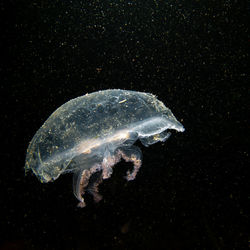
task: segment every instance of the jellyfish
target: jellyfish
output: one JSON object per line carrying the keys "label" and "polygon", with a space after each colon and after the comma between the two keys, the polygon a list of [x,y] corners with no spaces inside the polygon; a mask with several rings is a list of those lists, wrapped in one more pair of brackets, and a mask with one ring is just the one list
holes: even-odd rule
{"label": "jellyfish", "polygon": [[158,142],[165,142],[169,137],[171,133],[169,130],[184,131],[184,127],[175,117],[169,108],[167,108],[154,94],[127,90],[111,89],[91,93],[78,97],[67,102],[54,111],[41,127],[35,134],[28,146],[25,165],[25,172],[31,170],[43,184],[57,179],[62,173],[73,173],[73,190],[76,197],[79,201],[79,207],[85,207],[84,195],[87,190],[93,197],[97,203],[102,197],[99,193],[98,186],[102,181],[109,178],[112,174],[115,165],[122,159],[133,164],[133,171],[127,171],[126,179],[129,181],[134,180],[142,164],[142,154],[140,148],[134,145],[135,141],[139,139],[145,147]]}

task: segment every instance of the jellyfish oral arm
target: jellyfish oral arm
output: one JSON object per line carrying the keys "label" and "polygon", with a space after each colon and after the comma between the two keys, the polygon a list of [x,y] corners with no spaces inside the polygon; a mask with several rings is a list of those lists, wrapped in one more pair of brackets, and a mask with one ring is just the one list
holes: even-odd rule
{"label": "jellyfish oral arm", "polygon": [[119,148],[117,154],[121,156],[126,162],[132,162],[133,164],[133,170],[131,171],[127,171],[127,175],[125,178],[129,181],[134,180],[142,164],[142,155],[141,150],[137,147],[133,145],[132,146],[124,147]]}
{"label": "jellyfish oral arm", "polygon": [[[85,207],[86,204],[85,203],[83,196],[85,193],[86,188],[94,197],[95,191],[97,188],[98,184],[95,188],[92,184],[90,187],[89,183],[90,177],[95,173],[101,170],[101,165],[99,164],[93,164],[93,166],[91,168],[78,171],[74,173],[73,178],[73,190],[74,194],[76,197],[80,202],[78,205],[80,207]],[[98,199],[98,195],[94,198]],[[98,192],[98,190],[97,190],[96,191],[96,195]],[[99,197],[99,201],[101,198],[102,197]]]}
{"label": "jellyfish oral arm", "polygon": [[[80,207],[85,207],[86,205],[83,196],[87,190],[93,197],[95,202],[99,202],[102,198],[102,197],[99,193],[98,187],[102,180],[107,179],[110,177],[113,171],[113,167],[123,158],[126,162],[132,162],[134,166],[132,171],[127,171],[127,175],[125,178],[129,181],[134,180],[141,166],[142,162],[142,155],[140,149],[132,144],[132,146],[122,147],[118,148],[114,154],[110,154],[110,152],[106,152],[104,157],[102,163],[98,164],[98,162],[88,169],[83,170],[74,174],[73,181],[73,187],[76,198],[81,202],[77,205]],[[101,173],[95,181],[90,181],[90,177],[94,174],[99,171]]]}
{"label": "jellyfish oral arm", "polygon": [[89,180],[89,179],[91,175],[89,170],[84,170],[79,173],[78,172],[74,174],[73,179],[73,190],[76,197],[80,202],[78,205],[80,207],[85,207],[86,205],[83,196],[84,192],[85,194],[85,189],[88,184]]}

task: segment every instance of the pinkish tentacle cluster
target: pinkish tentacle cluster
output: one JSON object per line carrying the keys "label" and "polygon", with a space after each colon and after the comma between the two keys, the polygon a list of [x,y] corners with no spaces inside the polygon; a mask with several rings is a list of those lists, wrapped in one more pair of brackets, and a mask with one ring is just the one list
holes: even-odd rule
{"label": "pinkish tentacle cluster", "polygon": [[[95,202],[99,202],[103,197],[99,194],[98,186],[104,179],[108,179],[111,175],[113,171],[113,167],[123,158],[126,162],[133,162],[133,171],[127,171],[127,175],[125,178],[129,181],[134,180],[142,164],[140,151],[138,150],[135,151],[131,150],[127,150],[122,149],[118,149],[114,155],[110,155],[104,158],[101,164],[97,164],[92,167],[88,170],[83,170],[80,177],[79,187],[76,189],[80,191],[77,196],[80,201],[78,205],[80,207],[85,207],[86,205],[83,196],[86,190],[92,194]],[[99,171],[103,171],[99,178],[92,183],[89,184],[90,176]]]}

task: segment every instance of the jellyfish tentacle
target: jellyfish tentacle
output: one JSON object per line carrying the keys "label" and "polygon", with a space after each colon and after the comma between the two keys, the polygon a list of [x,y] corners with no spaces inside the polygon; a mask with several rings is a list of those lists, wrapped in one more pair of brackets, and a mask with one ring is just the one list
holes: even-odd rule
{"label": "jellyfish tentacle", "polygon": [[102,196],[103,195],[99,194],[99,190],[98,188],[99,184],[101,184],[103,179],[102,176],[101,172],[100,175],[99,173],[95,180],[89,182],[89,184],[87,188],[87,191],[92,195],[95,202],[100,202],[98,201],[102,200]]}
{"label": "jellyfish tentacle", "polygon": [[104,179],[108,179],[111,175],[113,171],[113,169],[112,169],[114,165],[120,161],[121,157],[120,155],[116,154],[110,154],[110,152],[108,152],[107,154],[106,152],[104,159],[103,157],[102,166],[102,178]]}
{"label": "jellyfish tentacle", "polygon": [[131,145],[133,146],[121,147],[117,150],[117,154],[127,162],[132,162],[134,166],[132,171],[127,170],[127,176],[124,177],[129,181],[134,180],[142,164],[142,154],[140,148],[136,147],[137,146]]}
{"label": "jellyfish tentacle", "polygon": [[[74,173],[73,180],[73,187],[74,193],[76,197],[80,202],[78,205],[80,207],[85,207],[86,205],[83,196],[85,193],[86,188],[88,190],[89,181],[91,176],[95,173],[101,169],[100,165],[96,164],[89,169],[85,169]],[[93,187],[93,192],[91,193],[94,197],[95,199],[94,191],[96,191]],[[92,185],[91,186],[92,188]],[[98,192],[98,189],[97,190]]]}
{"label": "jellyfish tentacle", "polygon": [[86,205],[83,196],[85,192],[85,188],[87,187],[89,180],[89,179],[91,175],[90,171],[85,169],[85,170],[74,173],[73,180],[73,190],[76,197],[80,202],[78,205],[80,207],[85,207]]}

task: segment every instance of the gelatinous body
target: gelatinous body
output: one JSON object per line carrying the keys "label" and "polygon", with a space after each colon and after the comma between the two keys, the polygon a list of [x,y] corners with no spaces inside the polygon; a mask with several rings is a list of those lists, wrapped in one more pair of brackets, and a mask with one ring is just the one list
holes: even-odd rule
{"label": "gelatinous body", "polygon": [[[180,122],[178,122],[170,110],[152,94],[140,92],[123,90],[105,90],[85,95],[71,100],[60,107],[51,115],[37,132],[30,143],[27,152],[25,168],[27,171],[31,169],[42,182],[47,182],[55,180],[63,173],[74,172],[73,183],[74,194],[80,202],[81,207],[85,206],[83,195],[86,190],[92,193],[96,202],[102,198],[98,193],[98,185],[102,180],[110,177],[112,173],[114,165],[122,159],[133,162],[134,166],[133,170],[127,172],[126,180],[133,180],[141,166],[141,152],[139,148],[133,145],[138,138],[144,146],[148,146],[159,141],[165,141],[170,135],[167,129],[172,129],[183,132],[184,128]],[[98,171],[98,173],[95,181],[89,181],[91,176]]]}

